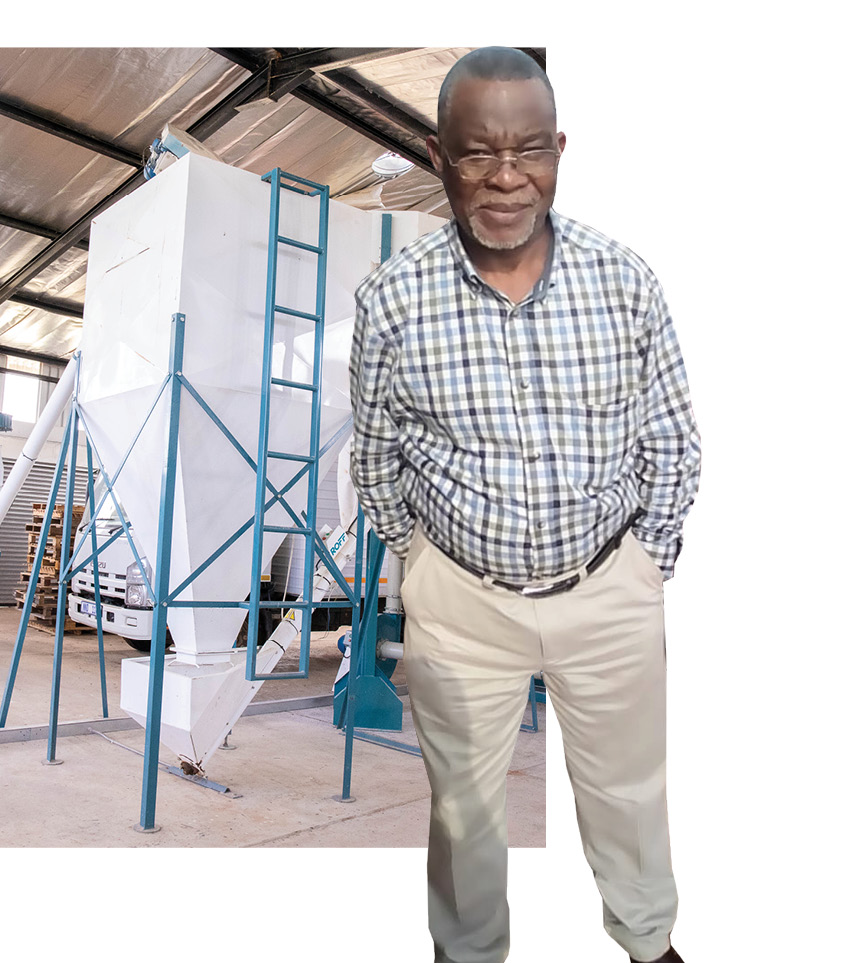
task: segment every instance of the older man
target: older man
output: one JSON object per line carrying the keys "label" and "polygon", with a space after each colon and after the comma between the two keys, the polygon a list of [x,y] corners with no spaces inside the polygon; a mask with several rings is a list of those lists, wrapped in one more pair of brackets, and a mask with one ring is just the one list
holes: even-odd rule
{"label": "older man", "polygon": [[429,922],[437,963],[501,963],[508,954],[506,776],[533,673],[541,673],[560,723],[584,849],[603,899],[605,928],[636,962],[681,963],[669,940],[678,904],[671,868],[666,803],[663,581],[671,575],[696,487],[701,456],[679,349],[660,286],[647,265],[628,248],[552,211],[558,162],[567,138],[557,131],[554,98],[547,76],[529,56],[509,48],[482,48],[464,56],[445,78],[439,97],[438,133],[426,142],[455,216],[448,226],[411,244],[370,276],[359,288],[350,380],[356,432],[351,474],[365,512],[381,540],[406,562],[402,594],[406,610],[405,655],[413,717],[433,793],[428,852]]}

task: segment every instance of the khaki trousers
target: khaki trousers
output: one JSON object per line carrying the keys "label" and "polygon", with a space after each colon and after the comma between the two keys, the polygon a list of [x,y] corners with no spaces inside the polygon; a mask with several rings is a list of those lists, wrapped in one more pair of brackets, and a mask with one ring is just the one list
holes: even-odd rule
{"label": "khaki trousers", "polygon": [[491,587],[458,566],[431,543],[417,525],[401,590],[406,612],[405,664],[413,717],[432,791],[428,854],[428,909],[436,963],[503,963],[508,953],[506,777],[529,692],[530,676],[540,671],[560,724],[584,851],[602,897],[605,929],[633,959],[651,962],[667,951],[678,901],[671,866],[666,800],[666,687],[662,578],[660,570],[631,533],[603,565],[569,592],[536,600]]}

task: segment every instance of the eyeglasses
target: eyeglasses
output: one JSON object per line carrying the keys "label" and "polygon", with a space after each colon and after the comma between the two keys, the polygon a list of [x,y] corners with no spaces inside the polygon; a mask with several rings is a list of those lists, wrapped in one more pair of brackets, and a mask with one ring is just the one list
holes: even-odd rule
{"label": "eyeglasses", "polygon": [[461,179],[474,181],[487,179],[494,176],[505,162],[509,162],[513,164],[517,172],[523,175],[536,176],[548,174],[556,167],[561,152],[550,149],[538,149],[525,151],[503,157],[492,154],[474,154],[466,156],[455,162],[446,155],[447,162],[458,170]]}

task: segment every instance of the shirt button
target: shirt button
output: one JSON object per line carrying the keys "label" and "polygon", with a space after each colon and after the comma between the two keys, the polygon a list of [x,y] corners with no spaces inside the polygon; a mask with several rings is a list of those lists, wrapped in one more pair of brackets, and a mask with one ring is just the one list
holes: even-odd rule
{"label": "shirt button", "polygon": [[537,461],[541,456],[541,452],[533,452],[528,455],[528,461],[533,462]]}
{"label": "shirt button", "polygon": [[520,388],[527,389],[530,385],[530,380],[527,378],[522,378],[519,383]]}
{"label": "shirt button", "polygon": [[536,526],[539,530],[544,529],[544,528],[546,524],[544,521],[538,521]]}

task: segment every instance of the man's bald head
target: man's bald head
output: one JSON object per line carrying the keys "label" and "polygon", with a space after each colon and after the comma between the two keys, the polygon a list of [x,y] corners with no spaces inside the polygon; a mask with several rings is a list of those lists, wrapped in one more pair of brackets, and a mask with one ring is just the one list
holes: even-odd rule
{"label": "man's bald head", "polygon": [[466,54],[455,63],[446,75],[440,90],[438,101],[438,133],[441,138],[447,117],[453,91],[458,81],[466,77],[484,80],[494,80],[503,81],[536,79],[542,82],[549,93],[550,101],[555,113],[555,100],[552,86],[545,72],[533,58],[519,49],[499,46],[493,46],[475,49]]}

